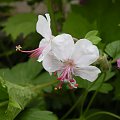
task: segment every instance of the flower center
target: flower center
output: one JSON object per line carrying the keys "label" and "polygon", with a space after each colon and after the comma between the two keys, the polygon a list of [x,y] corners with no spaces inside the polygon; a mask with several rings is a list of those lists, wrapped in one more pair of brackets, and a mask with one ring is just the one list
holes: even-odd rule
{"label": "flower center", "polygon": [[69,59],[68,60],[64,62],[66,66],[74,67],[75,65],[73,60]]}
{"label": "flower center", "polygon": [[64,64],[64,68],[61,70],[59,71],[62,71],[59,77],[58,76],[58,80],[60,80],[60,83],[57,88],[61,89],[64,82],[65,83],[70,83],[68,85],[70,89],[75,88],[77,88],[78,84],[76,84],[76,82],[73,77],[72,74],[73,74],[73,70],[75,66],[74,61],[69,59],[70,60],[65,61]]}
{"label": "flower center", "polygon": [[64,67],[60,76],[58,79],[59,80],[63,81],[67,79],[67,80],[71,80],[72,78],[73,69],[75,65],[73,61],[73,60],[68,59],[68,60],[64,62]]}

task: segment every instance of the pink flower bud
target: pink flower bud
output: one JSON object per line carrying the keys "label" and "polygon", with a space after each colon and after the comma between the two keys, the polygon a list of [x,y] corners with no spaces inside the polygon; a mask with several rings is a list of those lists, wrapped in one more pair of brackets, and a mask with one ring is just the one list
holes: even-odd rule
{"label": "pink flower bud", "polygon": [[120,59],[117,59],[117,67],[120,68]]}

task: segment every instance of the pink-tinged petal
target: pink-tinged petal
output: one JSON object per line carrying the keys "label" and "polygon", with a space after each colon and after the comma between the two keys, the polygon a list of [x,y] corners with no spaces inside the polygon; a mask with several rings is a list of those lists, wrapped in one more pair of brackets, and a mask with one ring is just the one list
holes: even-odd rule
{"label": "pink-tinged petal", "polygon": [[84,66],[86,67],[75,68],[74,71],[75,76],[80,76],[82,78],[87,80],[91,82],[95,81],[97,78],[99,73],[101,73],[100,69],[96,68],[98,67],[92,66]]}
{"label": "pink-tinged petal", "polygon": [[[47,14],[47,19],[44,16],[40,15],[38,16],[38,21],[37,20],[36,29],[38,33],[41,34],[45,39],[50,40],[51,39],[51,35],[52,35],[51,28],[50,28],[50,20],[49,20],[50,18],[48,17],[48,14]],[[48,20],[47,20],[48,19]]]}
{"label": "pink-tinged petal", "polygon": [[47,48],[46,46],[42,53],[44,57],[45,56],[51,51],[51,44],[50,42],[47,46]]}
{"label": "pink-tinged petal", "polygon": [[74,59],[75,65],[76,63],[78,67],[86,65],[89,65],[95,62],[99,57],[99,52],[98,48],[94,45],[89,40],[85,39],[81,39],[75,43],[75,47],[74,52],[72,56],[73,61]]}
{"label": "pink-tinged petal", "polygon": [[120,59],[117,59],[117,67],[120,68]]}
{"label": "pink-tinged petal", "polygon": [[39,56],[37,61],[40,62],[44,59],[44,58],[51,50],[51,44],[50,43],[46,45],[43,50],[41,55]]}
{"label": "pink-tinged petal", "polygon": [[46,55],[43,60],[43,63],[42,63],[45,70],[49,72],[54,72],[60,69],[62,69],[60,68],[64,65],[52,54],[50,53]]}
{"label": "pink-tinged petal", "polygon": [[59,35],[55,37],[54,38],[52,44],[52,51],[56,57],[60,60],[64,61],[71,58],[72,53],[74,49],[74,42],[72,36],[68,34],[62,34],[60,35]]}

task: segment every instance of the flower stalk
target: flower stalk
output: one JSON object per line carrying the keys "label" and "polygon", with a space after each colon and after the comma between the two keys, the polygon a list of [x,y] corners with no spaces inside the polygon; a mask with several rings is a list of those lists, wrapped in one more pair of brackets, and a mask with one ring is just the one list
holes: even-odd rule
{"label": "flower stalk", "polygon": [[87,113],[93,102],[95,98],[101,87],[106,77],[106,72],[103,73],[104,75],[101,83],[93,95],[89,103],[88,104],[88,105],[84,113],[84,115]]}

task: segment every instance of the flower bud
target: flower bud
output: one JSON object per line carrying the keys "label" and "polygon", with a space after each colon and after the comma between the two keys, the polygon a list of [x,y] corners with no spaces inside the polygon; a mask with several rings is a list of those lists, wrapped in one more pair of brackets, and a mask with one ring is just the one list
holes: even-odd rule
{"label": "flower bud", "polygon": [[118,59],[117,60],[117,67],[120,68],[120,58]]}
{"label": "flower bud", "polygon": [[105,54],[98,59],[100,60],[98,60],[102,71],[106,71],[110,70],[110,66],[111,66],[108,60],[107,59],[107,55]]}

